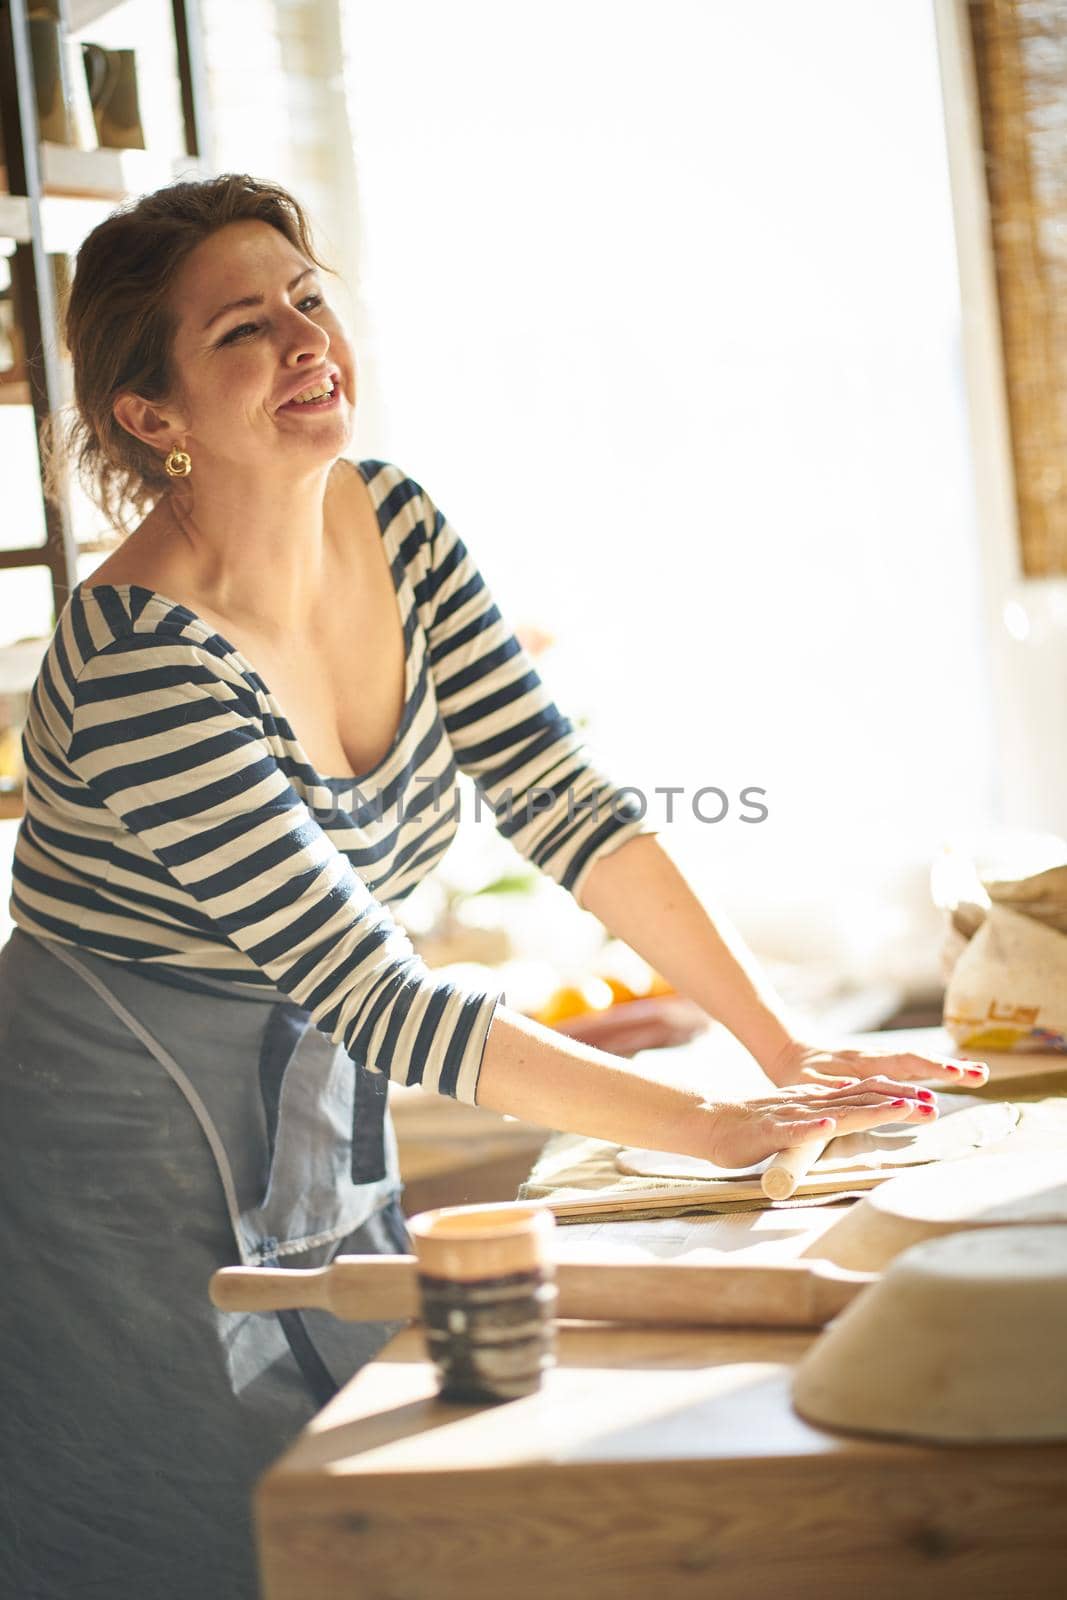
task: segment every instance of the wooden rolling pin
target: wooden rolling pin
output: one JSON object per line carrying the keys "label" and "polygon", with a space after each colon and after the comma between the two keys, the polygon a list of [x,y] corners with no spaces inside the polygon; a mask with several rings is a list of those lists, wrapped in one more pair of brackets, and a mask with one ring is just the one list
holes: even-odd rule
{"label": "wooden rolling pin", "polygon": [[792,1196],[811,1168],[823,1153],[831,1137],[823,1135],[778,1153],[762,1174],[761,1187],[764,1194],[775,1200],[782,1200]]}
{"label": "wooden rolling pin", "polygon": [[[780,1264],[679,1262],[618,1263],[570,1259],[556,1263],[557,1316],[562,1318],[721,1327],[748,1326],[812,1328],[824,1326],[878,1275],[849,1271],[824,1261],[799,1261]],[[294,1308],[326,1310],[347,1321],[382,1321],[419,1317],[419,1299],[415,1256],[340,1256],[331,1266],[310,1270],[227,1267],[216,1272],[209,1283],[212,1303],[221,1310],[233,1312],[270,1311]]]}

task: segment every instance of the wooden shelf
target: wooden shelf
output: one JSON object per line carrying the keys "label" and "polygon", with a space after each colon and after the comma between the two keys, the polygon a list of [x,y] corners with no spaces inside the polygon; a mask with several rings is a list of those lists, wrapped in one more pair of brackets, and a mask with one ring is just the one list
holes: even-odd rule
{"label": "wooden shelf", "polygon": [[[95,201],[119,201],[139,195],[164,185],[183,175],[202,176],[201,163],[188,156],[173,157],[142,149],[102,148],[84,150],[43,140],[39,145],[42,197]],[[19,239],[29,239],[28,198],[8,192],[0,194],[0,231]],[[0,164],[0,190],[7,187],[7,168]]]}
{"label": "wooden shelf", "polygon": [[[162,187],[182,177],[197,178],[206,176],[206,169],[195,159],[187,156],[172,158],[141,150],[103,149],[85,151],[45,142],[40,145],[42,179],[41,222],[47,252],[75,255],[86,235],[114,210],[116,203]],[[30,238],[28,200],[23,196],[0,192],[0,239],[24,242]],[[0,164],[0,191],[6,186],[6,169]]]}
{"label": "wooden shelf", "polygon": [[116,8],[126,0],[68,0],[68,14],[69,26],[72,32],[85,28]]}
{"label": "wooden shelf", "polygon": [[79,198],[121,200],[159,187],[174,178],[174,162],[146,150],[101,148],[94,150],[84,150],[42,141],[40,149],[42,183],[44,195]]}
{"label": "wooden shelf", "polygon": [[30,238],[29,202],[25,196],[0,193],[0,236],[16,242],[27,242]]}

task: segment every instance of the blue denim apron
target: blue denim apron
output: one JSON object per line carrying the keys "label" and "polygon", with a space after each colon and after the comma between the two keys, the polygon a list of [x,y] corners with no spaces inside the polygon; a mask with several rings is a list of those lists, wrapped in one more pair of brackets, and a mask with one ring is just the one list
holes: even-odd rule
{"label": "blue denim apron", "polygon": [[0,1600],[129,1600],[201,1594],[241,1600],[257,1595],[250,1504],[255,1481],[342,1383],[374,1356],[403,1323],[342,1323],[322,1312],[223,1314],[209,1304],[208,1281],[215,1268],[236,1262],[305,1267],[324,1265],[340,1253],[408,1252],[396,1147],[383,1078],[360,1068],[279,990],[243,991],[231,982],[113,962],[18,928],[0,954],[0,1235],[5,1281],[14,1287],[0,1311],[5,1462],[0,1463]]}

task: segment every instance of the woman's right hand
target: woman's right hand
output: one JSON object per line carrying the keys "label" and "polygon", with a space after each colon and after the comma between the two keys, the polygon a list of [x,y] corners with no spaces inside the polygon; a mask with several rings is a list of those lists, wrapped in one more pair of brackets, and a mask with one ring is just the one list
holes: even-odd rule
{"label": "woman's right hand", "polygon": [[699,1151],[689,1139],[686,1153],[700,1155],[724,1167],[743,1167],[814,1138],[825,1138],[870,1129],[885,1123],[913,1122],[919,1124],[933,1122],[938,1115],[932,1091],[882,1077],[871,1077],[841,1086],[788,1086],[756,1098],[705,1106],[705,1112],[711,1112],[710,1129],[706,1123]]}

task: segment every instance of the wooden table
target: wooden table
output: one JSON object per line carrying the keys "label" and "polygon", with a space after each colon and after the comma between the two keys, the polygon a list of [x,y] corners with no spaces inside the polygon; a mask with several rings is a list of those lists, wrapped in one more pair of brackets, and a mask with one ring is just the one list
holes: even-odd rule
{"label": "wooden table", "polygon": [[444,1096],[390,1082],[388,1089],[389,1107],[397,1137],[400,1171],[404,1186],[402,1201],[406,1216],[438,1207],[513,1199],[552,1131]]}
{"label": "wooden table", "polygon": [[[330,1403],[260,1484],[256,1504],[263,1600],[638,1600],[753,1600],[771,1593],[785,1600],[1049,1599],[1067,1586],[1067,1446],[934,1447],[837,1435],[802,1422],[790,1403],[790,1375],[814,1334],[645,1328],[561,1322],[557,1363],[539,1394],[501,1406],[477,1408],[442,1404],[419,1329],[406,1329]],[[557,1250],[667,1257],[710,1246],[740,1259],[781,1260],[797,1255],[835,1219],[837,1207],[807,1207],[754,1213],[560,1227]]]}

